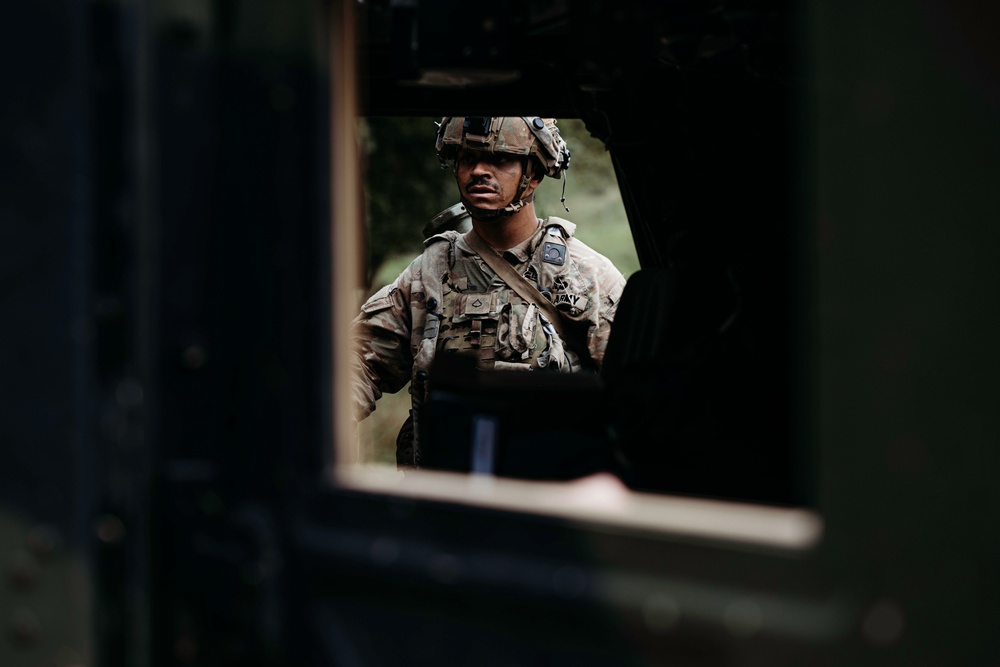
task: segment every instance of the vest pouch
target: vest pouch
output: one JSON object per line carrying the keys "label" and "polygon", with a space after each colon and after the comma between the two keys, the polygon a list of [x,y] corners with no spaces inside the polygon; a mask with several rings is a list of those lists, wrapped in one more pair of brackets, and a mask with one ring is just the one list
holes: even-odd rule
{"label": "vest pouch", "polygon": [[559,372],[568,372],[573,370],[575,358],[569,356],[561,338],[553,326],[534,304],[519,302],[513,302],[504,305],[501,310],[498,325],[497,359],[525,364],[541,369],[547,369]]}
{"label": "vest pouch", "polygon": [[451,319],[456,322],[463,322],[476,319],[489,319],[496,320],[498,316],[499,304],[499,295],[496,291],[492,293],[454,293],[454,313]]}
{"label": "vest pouch", "polygon": [[453,292],[445,296],[444,313],[450,313],[442,324],[438,333],[437,348],[446,352],[460,352],[475,351],[481,361],[493,360],[496,341],[499,295],[495,293],[463,293]]}
{"label": "vest pouch", "polygon": [[497,345],[498,358],[508,360],[515,360],[522,361],[531,359],[534,353],[539,354],[548,346],[544,336],[536,338],[535,331],[538,325],[537,310],[535,304],[513,303],[507,303],[502,307],[498,322]]}

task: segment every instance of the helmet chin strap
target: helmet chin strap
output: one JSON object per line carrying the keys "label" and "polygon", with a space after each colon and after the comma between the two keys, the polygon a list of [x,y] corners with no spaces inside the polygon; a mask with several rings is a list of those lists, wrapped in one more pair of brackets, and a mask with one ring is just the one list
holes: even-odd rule
{"label": "helmet chin strap", "polygon": [[531,180],[532,164],[528,159],[522,171],[522,176],[519,184],[517,193],[513,198],[511,203],[501,209],[486,209],[473,206],[464,195],[460,195],[460,199],[473,218],[480,220],[491,220],[499,218],[512,216],[534,200],[534,191],[522,198]]}
{"label": "helmet chin strap", "polygon": [[503,217],[508,217],[516,213],[527,204],[533,201],[535,193],[531,193],[525,198],[512,203],[501,209],[486,209],[473,206],[464,196],[460,196],[461,201],[473,218],[480,220],[490,220]]}

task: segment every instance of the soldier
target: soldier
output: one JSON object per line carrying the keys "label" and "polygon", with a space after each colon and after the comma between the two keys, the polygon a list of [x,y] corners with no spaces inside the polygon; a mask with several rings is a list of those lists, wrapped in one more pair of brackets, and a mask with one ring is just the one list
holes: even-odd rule
{"label": "soldier", "polygon": [[[609,260],[574,237],[575,224],[560,218],[537,219],[533,202],[534,192],[545,176],[560,179],[570,160],[570,153],[553,119],[534,117],[445,117],[439,125],[435,147],[442,166],[453,169],[462,204],[471,217],[471,229],[464,234],[451,230],[427,238],[424,251],[394,281],[367,300],[353,324],[356,353],[354,395],[356,420],[369,416],[383,392],[396,392],[410,381],[414,417],[433,380],[428,374],[437,353],[462,353],[476,356],[479,369],[545,372],[599,372],[612,323],[626,279]],[[404,467],[419,465],[419,452],[412,429],[403,429],[397,442],[397,465]]]}

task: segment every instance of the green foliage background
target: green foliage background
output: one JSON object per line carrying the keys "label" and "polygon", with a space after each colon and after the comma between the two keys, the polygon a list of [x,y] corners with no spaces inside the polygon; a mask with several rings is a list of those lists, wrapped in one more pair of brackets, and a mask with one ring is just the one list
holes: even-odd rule
{"label": "green foliage background", "polygon": [[[441,169],[434,150],[435,118],[368,118],[362,120],[359,129],[366,162],[365,185],[369,263],[369,294],[392,281],[421,250],[423,226],[438,213],[459,201],[451,171]],[[590,135],[582,122],[576,119],[560,119],[558,126],[571,151],[570,167],[561,179],[545,179],[536,192],[536,213],[542,218],[553,214],[577,223],[577,237],[612,260],[626,277],[640,268],[610,158],[601,142]],[[409,397],[405,389],[397,394],[384,396],[373,415],[359,425],[359,461],[371,463],[394,463],[395,439],[398,429],[408,414]],[[564,183],[567,211],[560,201]]]}

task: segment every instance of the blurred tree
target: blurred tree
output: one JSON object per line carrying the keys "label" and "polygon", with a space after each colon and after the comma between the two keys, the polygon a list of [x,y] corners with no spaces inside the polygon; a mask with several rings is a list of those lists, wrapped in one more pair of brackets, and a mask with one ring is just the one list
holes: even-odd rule
{"label": "blurred tree", "polygon": [[371,117],[363,120],[361,128],[363,152],[366,158],[365,173],[367,217],[369,283],[382,263],[391,255],[403,253],[415,256],[421,248],[423,226],[437,213],[458,201],[450,172],[442,170],[434,150],[435,119],[404,117]]}

